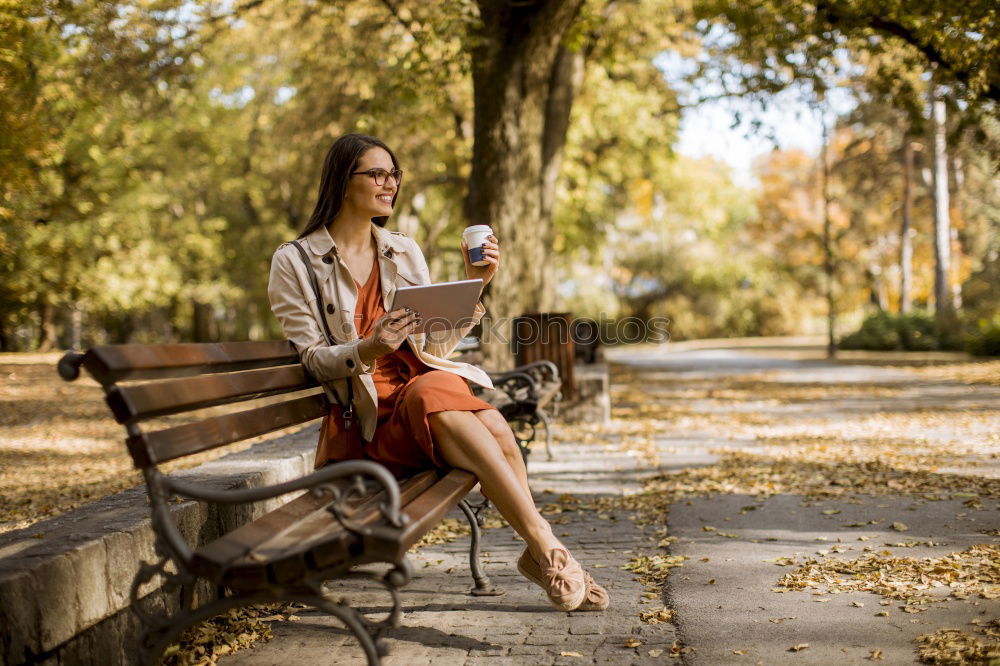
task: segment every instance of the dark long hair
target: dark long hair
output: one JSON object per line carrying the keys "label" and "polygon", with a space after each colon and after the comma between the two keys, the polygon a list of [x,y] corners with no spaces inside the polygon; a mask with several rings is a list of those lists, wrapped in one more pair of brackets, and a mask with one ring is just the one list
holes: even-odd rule
{"label": "dark long hair", "polygon": [[[307,224],[298,238],[303,238],[322,226],[329,224],[340,211],[351,174],[357,167],[359,159],[368,150],[375,147],[381,148],[389,154],[395,169],[399,168],[397,158],[391,149],[382,141],[372,136],[353,133],[344,135],[336,139],[325,157],[319,190],[317,204]],[[385,226],[388,216],[371,218],[373,222],[380,226]],[[398,195],[398,187],[392,202],[394,206]]]}

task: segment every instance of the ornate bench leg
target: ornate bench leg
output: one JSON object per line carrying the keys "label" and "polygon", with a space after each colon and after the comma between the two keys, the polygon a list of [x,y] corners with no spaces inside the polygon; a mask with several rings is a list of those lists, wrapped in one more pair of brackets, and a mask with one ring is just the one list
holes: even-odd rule
{"label": "ornate bench leg", "polygon": [[467,500],[463,499],[458,505],[466,516],[471,528],[470,566],[475,583],[474,587],[469,591],[472,596],[496,596],[504,594],[504,590],[494,586],[482,570],[479,553],[479,546],[481,531],[476,517]]}
{"label": "ornate bench leg", "polygon": [[551,448],[552,436],[552,431],[550,419],[546,412],[542,409],[538,409],[536,413],[539,419],[544,426],[545,430],[545,447],[548,460],[554,460]]}

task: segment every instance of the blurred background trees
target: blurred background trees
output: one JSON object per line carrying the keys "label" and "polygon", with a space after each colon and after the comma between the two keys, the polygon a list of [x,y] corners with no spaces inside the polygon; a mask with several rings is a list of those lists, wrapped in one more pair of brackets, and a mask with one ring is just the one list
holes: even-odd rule
{"label": "blurred background trees", "polygon": [[[925,327],[923,346],[981,345],[997,335],[1000,282],[1000,123],[1000,32],[992,3],[975,1],[944,9],[930,0],[793,2],[706,0],[613,0],[308,2],[273,0],[215,4],[162,0],[78,2],[0,0],[0,350],[30,350],[104,342],[267,338],[281,336],[265,298],[270,255],[279,243],[297,236],[313,207],[322,159],[334,136],[350,131],[373,132],[395,148],[408,174],[390,224],[419,240],[437,280],[460,278],[459,232],[467,223],[492,223],[505,240],[505,265],[487,303],[497,318],[537,309],[568,309],[581,316],[668,317],[673,338],[820,333],[825,315],[822,166],[817,155],[778,149],[759,159],[753,183],[737,182],[725,164],[675,153],[681,115],[707,98],[729,96],[772,105],[781,91],[794,90],[813,105],[829,127],[826,163],[834,293],[839,332],[858,330],[863,317],[879,312],[893,330]],[[659,59],[668,52],[694,64],[685,86],[667,80]],[[933,143],[932,99],[944,107],[943,152]],[[935,267],[943,268],[946,306],[935,292]],[[838,116],[828,102],[835,93],[852,101]],[[934,211],[943,191],[948,195],[945,219]],[[935,252],[936,224],[948,246]]]}

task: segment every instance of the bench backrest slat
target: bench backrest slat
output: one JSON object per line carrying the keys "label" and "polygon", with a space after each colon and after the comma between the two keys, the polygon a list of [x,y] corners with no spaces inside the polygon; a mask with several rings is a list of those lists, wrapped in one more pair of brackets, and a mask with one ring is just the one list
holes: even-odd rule
{"label": "bench backrest slat", "polygon": [[268,433],[324,416],[331,409],[325,394],[319,393],[254,409],[208,418],[194,423],[177,426],[129,437],[127,443],[134,462],[140,468],[164,462]]}
{"label": "bench backrest slat", "polygon": [[294,364],[299,360],[295,348],[287,341],[267,342],[188,343],[151,345],[133,344],[96,346],[87,351],[83,359],[83,364],[94,378],[104,386],[123,380],[157,379],[235,371]]}
{"label": "bench backrest slat", "polygon": [[134,385],[116,385],[107,393],[106,400],[119,423],[131,423],[145,419],[284,393],[307,389],[319,385],[296,360],[294,365],[222,374],[215,374]]}

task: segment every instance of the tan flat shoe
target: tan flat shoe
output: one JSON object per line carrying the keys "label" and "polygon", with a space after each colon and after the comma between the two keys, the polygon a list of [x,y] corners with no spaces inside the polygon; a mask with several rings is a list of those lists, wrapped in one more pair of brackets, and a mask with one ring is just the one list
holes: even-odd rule
{"label": "tan flat shoe", "polygon": [[604,611],[610,606],[610,599],[607,590],[595,582],[590,573],[584,570],[585,581],[586,585],[586,593],[584,601],[576,610],[581,611]]}
{"label": "tan flat shoe", "polygon": [[577,610],[586,599],[587,593],[586,574],[580,565],[565,549],[557,548],[546,554],[542,563],[536,562],[527,547],[518,560],[517,565],[519,571],[530,580],[543,588],[553,606],[562,611]]}
{"label": "tan flat shoe", "polygon": [[517,561],[517,569],[523,576],[543,589],[554,607],[562,611],[577,610],[587,597],[587,585],[585,573],[580,565],[565,548],[554,548],[544,555],[544,562],[536,562],[526,547]]}

